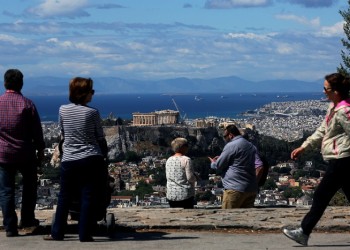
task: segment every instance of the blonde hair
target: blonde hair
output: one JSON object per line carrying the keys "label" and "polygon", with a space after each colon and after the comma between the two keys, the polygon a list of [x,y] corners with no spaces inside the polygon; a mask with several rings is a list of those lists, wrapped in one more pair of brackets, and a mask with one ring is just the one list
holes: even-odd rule
{"label": "blonde hair", "polygon": [[184,138],[179,137],[179,138],[174,139],[171,143],[172,150],[176,153],[178,153],[182,147],[186,146],[188,145],[188,141]]}

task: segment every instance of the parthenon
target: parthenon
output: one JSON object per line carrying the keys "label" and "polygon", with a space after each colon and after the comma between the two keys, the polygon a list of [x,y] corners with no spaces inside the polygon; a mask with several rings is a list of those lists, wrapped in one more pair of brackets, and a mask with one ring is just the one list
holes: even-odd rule
{"label": "parthenon", "polygon": [[170,110],[160,110],[162,111],[157,111],[149,113],[142,113],[136,112],[132,114],[133,116],[133,126],[145,126],[164,125],[175,124],[179,122],[179,113],[178,111]]}

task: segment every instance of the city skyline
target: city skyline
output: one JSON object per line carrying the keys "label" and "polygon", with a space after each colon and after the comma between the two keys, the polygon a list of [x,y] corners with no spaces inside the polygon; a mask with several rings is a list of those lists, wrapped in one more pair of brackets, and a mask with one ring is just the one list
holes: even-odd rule
{"label": "city skyline", "polygon": [[287,0],[211,0],[175,1],[149,0],[145,1],[127,0],[112,1],[82,0],[73,1],[65,0],[13,0],[2,4],[0,18],[0,50],[2,54],[0,65],[2,72],[9,68],[19,68],[28,77],[52,76],[69,78],[74,76],[101,77],[119,77],[128,79],[155,80],[181,77],[206,79],[233,75],[249,80],[258,81],[276,79],[293,79],[309,81],[320,79],[326,74],[334,72],[341,62],[340,53],[343,47],[340,39],[344,37],[343,26],[343,19],[339,12],[348,8],[348,1],[328,0],[309,1]]}

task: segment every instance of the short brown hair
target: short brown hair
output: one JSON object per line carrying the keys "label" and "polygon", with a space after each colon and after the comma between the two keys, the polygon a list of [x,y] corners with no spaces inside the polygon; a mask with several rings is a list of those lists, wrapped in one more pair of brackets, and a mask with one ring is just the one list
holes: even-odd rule
{"label": "short brown hair", "polygon": [[171,142],[171,144],[172,150],[176,153],[178,153],[181,148],[185,146],[188,146],[188,141],[184,138],[179,137],[175,139]]}
{"label": "short brown hair", "polygon": [[85,101],[88,94],[92,91],[93,87],[93,80],[90,78],[74,77],[76,78],[71,79],[69,83],[69,100],[73,103],[77,104],[81,104]]}
{"label": "short brown hair", "polygon": [[13,90],[19,92],[20,92],[23,86],[23,75],[21,71],[17,69],[10,69],[6,71],[4,75],[4,85],[7,90]]}

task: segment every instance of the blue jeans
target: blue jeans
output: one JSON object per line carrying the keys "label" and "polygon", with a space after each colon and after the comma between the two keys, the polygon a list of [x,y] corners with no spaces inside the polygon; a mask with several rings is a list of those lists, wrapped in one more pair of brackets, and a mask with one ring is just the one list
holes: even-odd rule
{"label": "blue jeans", "polygon": [[22,173],[22,181],[23,187],[22,194],[21,217],[22,225],[27,226],[32,226],[34,222],[35,218],[35,210],[37,195],[37,168],[35,164],[25,163],[27,164],[0,164],[0,201],[3,217],[3,224],[7,232],[13,232],[17,231],[17,226],[18,220],[15,209],[16,208],[15,199],[15,179],[17,172]]}
{"label": "blue jeans", "polygon": [[350,183],[349,179],[350,173],[350,157],[346,157],[348,158],[343,158],[329,161],[329,165],[324,176],[315,191],[312,205],[310,210],[303,219],[301,225],[303,231],[306,235],[310,235],[313,229],[322,216],[332,198],[339,189],[342,189],[348,200],[350,201]]}
{"label": "blue jeans", "polygon": [[68,213],[74,199],[78,199],[80,205],[78,213],[80,211],[79,220],[79,239],[82,241],[86,240],[92,237],[93,228],[96,223],[96,209],[95,207],[97,199],[97,192],[101,179],[105,180],[104,162],[102,156],[93,156],[75,161],[61,162],[61,171],[60,190],[54,223],[52,227],[52,237],[57,240],[62,240],[64,237],[64,233],[67,223]]}

